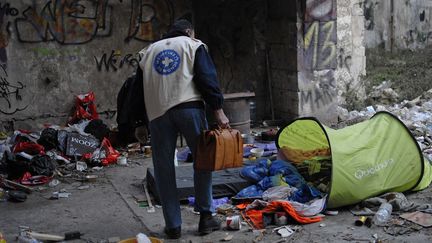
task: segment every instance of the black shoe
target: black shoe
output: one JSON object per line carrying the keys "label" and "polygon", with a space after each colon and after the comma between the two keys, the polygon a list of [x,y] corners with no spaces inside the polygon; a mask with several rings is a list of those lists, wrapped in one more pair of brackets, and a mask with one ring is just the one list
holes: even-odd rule
{"label": "black shoe", "polygon": [[200,218],[198,230],[198,232],[202,235],[208,234],[221,228],[221,222],[215,217],[214,217],[209,213],[201,213]]}
{"label": "black shoe", "polygon": [[165,230],[164,231],[167,236],[168,239],[179,239],[181,236],[181,227],[179,226],[180,227],[172,228],[165,228]]}

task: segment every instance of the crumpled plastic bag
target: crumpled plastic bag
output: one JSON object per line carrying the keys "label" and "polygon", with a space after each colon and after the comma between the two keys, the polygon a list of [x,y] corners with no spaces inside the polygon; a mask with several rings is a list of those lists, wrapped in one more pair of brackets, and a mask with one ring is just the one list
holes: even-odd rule
{"label": "crumpled plastic bag", "polygon": [[265,201],[285,200],[295,191],[298,189],[288,186],[275,186],[277,187],[272,187],[268,189],[265,191],[264,192],[262,196]]}
{"label": "crumpled plastic bag", "polygon": [[90,93],[77,95],[75,101],[75,110],[72,117],[69,120],[68,124],[74,124],[84,119],[91,120],[100,118],[98,116],[98,115],[94,101],[95,101],[95,97],[94,92],[91,91]]}
{"label": "crumpled plastic bag", "polygon": [[291,205],[295,208],[296,212],[301,215],[307,217],[311,217],[317,215],[323,211],[324,211],[326,207],[326,203],[327,195],[326,195],[322,198],[318,198],[311,201],[305,204],[293,201],[290,201]]}
{"label": "crumpled plastic bag", "polygon": [[58,146],[58,138],[57,140],[58,135],[58,131],[52,128],[45,128],[41,133],[41,135],[39,139],[37,140],[38,144],[42,145],[45,149],[47,151],[51,150],[52,149],[56,149]]}
{"label": "crumpled plastic bag", "polygon": [[16,144],[13,149],[13,153],[17,153],[24,152],[31,155],[35,155],[44,154],[44,150],[45,150],[43,146],[32,142],[20,142]]}

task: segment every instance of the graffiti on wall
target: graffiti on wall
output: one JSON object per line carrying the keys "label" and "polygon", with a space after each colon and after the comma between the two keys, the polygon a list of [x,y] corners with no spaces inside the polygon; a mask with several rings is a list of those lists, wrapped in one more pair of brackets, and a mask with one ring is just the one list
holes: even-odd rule
{"label": "graffiti on wall", "polygon": [[6,20],[7,17],[12,16],[17,16],[19,13],[18,9],[17,9],[10,5],[10,3],[3,3],[5,4],[0,3],[0,63],[5,64],[3,63],[7,63],[7,55],[6,48],[9,42],[10,36],[11,36],[10,29],[10,22]]}
{"label": "graffiti on wall", "polygon": [[306,32],[304,36],[305,65],[305,67],[314,70],[319,70],[333,68],[336,66],[336,50],[337,52],[336,43],[336,21],[330,21],[323,23],[318,21],[314,21],[314,22],[306,24]]}
{"label": "graffiti on wall", "polygon": [[432,28],[430,24],[430,21],[432,17],[432,3],[427,1],[417,6],[419,8],[412,11],[417,13],[416,19],[410,29],[406,33],[404,38],[406,46],[413,48],[420,47],[424,47],[432,44]]}
{"label": "graffiti on wall", "polygon": [[173,7],[171,2],[167,0],[156,1],[136,0],[131,0],[131,7],[130,22],[128,32],[125,41],[129,41],[132,39],[143,41],[153,41],[159,39],[164,32],[166,32],[169,26],[173,21]]}
{"label": "graffiti on wall", "polygon": [[112,50],[110,54],[106,53],[103,53],[101,57],[99,58],[95,56],[94,57],[98,71],[102,71],[104,67],[106,72],[107,71],[114,71],[114,72],[126,66],[134,67],[134,68],[138,66],[140,60],[140,56],[137,54],[128,54],[122,55],[121,51],[117,50]]}
{"label": "graffiti on wall", "polygon": [[[190,4],[186,1],[156,0],[37,0],[15,1],[1,0],[0,6],[0,113],[10,115],[26,109],[28,105],[24,105],[22,97],[29,85],[21,80],[14,80],[15,75],[8,74],[8,62],[7,49],[13,33],[13,40],[27,45],[34,58],[41,62],[73,62],[84,61],[86,47],[73,45],[83,45],[98,39],[111,38],[116,33],[116,38],[127,43],[132,41],[147,42],[152,42],[160,38],[168,29],[174,19],[174,4],[178,16],[190,16]],[[139,60],[138,54],[124,54],[117,50],[103,53],[99,56],[87,57],[85,60],[93,60],[97,71],[115,72],[122,68],[137,67]],[[56,43],[62,45],[68,45],[61,48],[54,48],[43,45],[31,45],[41,43]]]}
{"label": "graffiti on wall", "polygon": [[336,19],[336,5],[334,1],[335,0],[308,0],[306,1],[305,22],[321,21],[324,22],[330,21]]}
{"label": "graffiti on wall", "polygon": [[4,114],[9,115],[15,114],[16,112],[21,111],[26,109],[28,105],[24,105],[21,107],[16,106],[21,103],[22,99],[21,92],[26,86],[21,82],[10,82],[9,79],[6,65],[1,63],[0,68],[0,113]]}
{"label": "graffiti on wall", "polygon": [[83,44],[89,42],[97,36],[110,36],[112,25],[110,18],[112,7],[108,5],[108,0],[77,1],[75,0],[48,0],[41,4],[34,4],[26,8],[23,12],[21,16],[15,19],[15,25],[18,41],[26,43],[37,43],[42,42],[55,41],[61,44]]}
{"label": "graffiti on wall", "polygon": [[10,80],[8,72],[8,63],[7,48],[11,35],[10,29],[11,23],[9,20],[10,17],[18,16],[19,10],[11,5],[10,3],[0,3],[0,113],[3,114],[10,115],[14,114],[19,111],[25,110],[28,105],[19,106],[22,102],[22,98],[21,93],[26,86],[21,82],[14,82]]}
{"label": "graffiti on wall", "polygon": [[374,30],[375,26],[374,15],[374,8],[376,7],[375,3],[371,0],[365,0],[363,4],[363,9],[365,21],[365,29],[368,30]]}
{"label": "graffiti on wall", "polygon": [[303,112],[312,113],[321,109],[333,103],[337,94],[336,87],[336,83],[333,70],[324,70],[320,71],[316,71],[313,75],[308,75],[311,82],[313,86],[307,89],[300,92],[300,106],[303,110]]}
{"label": "graffiti on wall", "polygon": [[337,62],[336,7],[336,0],[306,0],[303,29],[303,60],[300,64],[302,73],[298,76],[301,88],[300,93],[300,109],[303,114],[316,112],[327,107],[335,102],[335,97],[337,96],[336,87],[336,83],[334,75],[334,71],[337,67]]}
{"label": "graffiti on wall", "polygon": [[[109,0],[45,0],[43,1],[34,2],[31,6],[27,6],[20,16],[15,19],[14,24],[18,39],[18,41],[25,43],[35,43],[55,41],[61,44],[70,45],[84,44],[89,42],[98,37],[106,37],[111,36],[113,27],[113,15],[112,17],[113,6],[109,4]],[[142,0],[130,0],[129,25],[125,34],[125,41],[135,40],[149,42],[159,39],[173,21],[174,12],[171,1],[167,0],[156,1]],[[126,2],[120,0],[121,3]]]}

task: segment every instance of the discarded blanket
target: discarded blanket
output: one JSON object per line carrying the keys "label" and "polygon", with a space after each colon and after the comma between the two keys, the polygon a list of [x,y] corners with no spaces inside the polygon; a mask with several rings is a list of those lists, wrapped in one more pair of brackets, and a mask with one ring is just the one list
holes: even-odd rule
{"label": "discarded blanket", "polygon": [[310,201],[315,198],[318,198],[322,196],[321,192],[315,188],[307,184],[303,177],[299,173],[295,167],[289,162],[281,160],[269,161],[271,160],[262,159],[255,165],[245,167],[241,170],[240,175],[249,181],[256,183],[256,184],[245,188],[238,193],[235,197],[236,199],[257,198],[262,197],[264,191],[270,188],[278,186],[290,186],[297,189],[291,192],[288,198],[284,198],[287,200],[305,203]]}
{"label": "discarded blanket", "polygon": [[263,216],[262,218],[263,213],[271,213],[279,211],[285,211],[291,218],[297,222],[302,224],[306,224],[318,222],[323,219],[320,217],[312,217],[310,218],[299,215],[294,208],[289,202],[285,201],[273,201],[268,204],[264,209],[250,209],[245,212],[246,215],[250,220],[255,227],[260,229],[264,228],[263,221]]}

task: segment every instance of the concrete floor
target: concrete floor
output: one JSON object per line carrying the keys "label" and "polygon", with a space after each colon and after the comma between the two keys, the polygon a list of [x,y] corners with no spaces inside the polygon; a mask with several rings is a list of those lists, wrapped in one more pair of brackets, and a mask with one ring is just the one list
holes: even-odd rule
{"label": "concrete floor", "polygon": [[[57,234],[61,234],[71,231],[79,231],[84,234],[81,239],[73,242],[105,242],[112,237],[118,237],[124,239],[135,236],[139,232],[164,238],[162,232],[164,223],[161,208],[156,208],[156,213],[148,213],[146,208],[139,207],[134,196],[144,197],[141,185],[147,167],[151,165],[151,160],[142,158],[131,159],[128,167],[114,165],[98,172],[99,178],[94,182],[80,182],[70,179],[61,179],[62,183],[53,188],[31,194],[26,202],[20,203],[4,202],[0,204],[0,231],[5,237],[8,242],[14,242],[18,233],[18,227],[23,225],[31,227],[34,231]],[[182,238],[178,240],[165,240],[165,242],[217,242],[229,235],[233,235],[231,242],[281,242],[373,242],[375,233],[381,242],[432,242],[432,229],[430,228],[398,236],[393,236],[385,233],[383,228],[372,226],[372,228],[354,226],[355,217],[346,209],[340,209],[338,216],[326,216],[322,222],[303,226],[289,238],[284,239],[269,229],[264,232],[263,237],[246,226],[239,231],[227,231],[223,230],[201,237],[196,235],[198,215],[193,214],[191,208],[185,205],[182,211],[183,225]],[[412,200],[425,203],[432,203],[432,189],[430,187],[424,191],[408,196]],[[65,189],[72,194],[67,198],[61,198],[57,200],[47,200],[52,192]],[[89,185],[88,189],[78,190],[81,185]]]}

